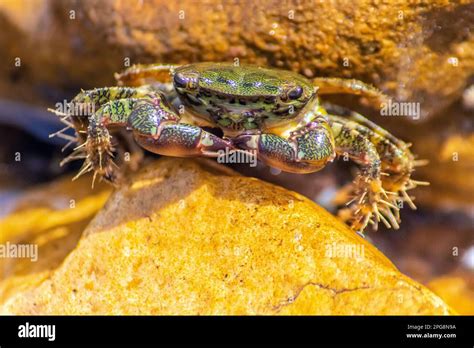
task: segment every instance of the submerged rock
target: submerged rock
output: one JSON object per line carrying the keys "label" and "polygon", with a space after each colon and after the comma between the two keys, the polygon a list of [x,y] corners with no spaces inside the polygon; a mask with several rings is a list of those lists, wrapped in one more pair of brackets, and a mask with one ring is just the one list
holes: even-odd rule
{"label": "submerged rock", "polygon": [[[258,180],[240,176],[212,161],[164,158],[145,167],[130,178],[130,182],[116,191],[84,231],[77,245],[60,264],[56,263],[32,286],[21,288],[0,300],[0,313],[29,314],[449,314],[453,312],[444,302],[424,287],[400,273],[390,261],[373,246],[323,209],[300,195]],[[39,256],[47,263],[51,256],[46,253]],[[9,280],[7,275],[0,286]]]}
{"label": "submerged rock", "polygon": [[447,303],[461,315],[474,315],[474,275],[470,272],[456,272],[458,273],[449,274],[433,279],[427,285],[430,289],[440,296]]}

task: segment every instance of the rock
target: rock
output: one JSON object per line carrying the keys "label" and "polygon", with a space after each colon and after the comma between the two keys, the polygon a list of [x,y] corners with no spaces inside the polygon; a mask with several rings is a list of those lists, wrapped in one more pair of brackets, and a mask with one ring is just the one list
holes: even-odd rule
{"label": "rock", "polygon": [[434,292],[437,294],[447,303],[460,314],[465,315],[474,315],[474,277],[472,272],[459,273],[457,274],[450,274],[433,279],[427,286]]}
{"label": "rock", "polygon": [[21,289],[0,301],[0,313],[17,314],[453,314],[452,310],[429,290],[399,272],[390,261],[373,246],[319,206],[297,194],[252,178],[238,176],[234,172],[211,161],[163,158],[145,167],[131,177],[130,183],[117,190],[84,231],[77,245],[61,263],[53,263],[52,270],[33,286]]}
{"label": "rock", "polygon": [[[54,93],[59,88],[78,88],[96,87],[112,83],[112,74],[129,63],[155,62],[184,63],[204,61],[232,61],[237,58],[242,62],[252,63],[294,70],[311,77],[316,75],[358,78],[375,84],[399,99],[420,102],[425,115],[439,113],[461,95],[474,69],[474,41],[469,32],[473,28],[474,6],[470,0],[451,2],[441,0],[407,2],[402,0],[383,2],[368,0],[338,2],[324,1],[288,1],[283,4],[279,1],[256,2],[251,0],[232,2],[222,0],[166,2],[155,0],[137,2],[106,0],[74,1],[21,1],[0,3],[0,22],[4,29],[0,37],[0,54],[10,63],[2,66],[10,86],[5,88],[5,92],[14,97],[23,89],[15,89],[16,85],[23,83],[24,91],[29,85],[33,91],[48,85]],[[22,58],[21,68],[14,66],[15,58]],[[31,97],[26,93],[20,94],[26,98]]]}
{"label": "rock", "polygon": [[461,214],[445,214],[430,212],[423,214],[418,211],[412,211],[409,217],[402,222],[400,230],[380,232],[370,234],[371,239],[390,260],[405,274],[423,284],[427,284],[435,278],[455,272],[466,267],[469,251],[473,244],[474,240],[472,217],[467,217]]}
{"label": "rock", "polygon": [[[81,89],[115,84],[112,73],[123,70],[128,64],[157,62],[184,63],[204,61],[232,61],[237,58],[242,62],[293,70],[308,76],[333,76],[358,78],[374,84],[398,99],[420,104],[422,116],[417,124],[408,117],[385,117],[370,110],[360,110],[358,101],[347,97],[336,100],[368,115],[373,121],[389,130],[405,141],[414,143],[413,152],[431,163],[427,168],[417,168],[416,177],[433,183],[429,189],[423,188],[414,193],[422,205],[467,211],[471,206],[474,195],[473,180],[465,176],[473,173],[469,155],[455,163],[446,158],[440,159],[438,154],[454,145],[469,148],[472,135],[472,110],[465,111],[468,116],[463,120],[458,119],[459,110],[447,107],[462,96],[474,73],[474,41],[473,36],[474,4],[468,0],[453,2],[441,0],[407,2],[399,0],[382,3],[371,0],[337,2],[325,1],[288,1],[283,4],[276,1],[257,2],[251,1],[228,2],[223,0],[166,2],[159,0],[137,1],[91,0],[83,3],[75,0],[55,1],[18,0],[0,2],[0,54],[9,64],[0,65],[0,93],[2,97],[42,105],[45,109],[70,98]],[[30,123],[17,123],[21,129],[37,129],[40,118],[29,112]],[[0,124],[13,112],[0,104]],[[462,141],[451,142],[447,137],[462,137]],[[440,115],[431,119],[433,124],[427,124],[428,115]],[[320,193],[311,191],[308,196],[315,197]],[[447,128],[456,130],[445,134]]]}
{"label": "rock", "polygon": [[[430,181],[430,185],[429,189],[421,189],[416,191],[417,201],[424,206],[434,208],[438,208],[447,211],[461,211],[472,216],[474,201],[474,132],[469,132],[463,129],[463,123],[458,123],[458,128],[457,132],[447,130],[439,131],[427,132],[416,139],[416,148],[420,157],[429,160],[428,166],[417,168],[417,176],[424,180]],[[472,118],[473,114],[471,112],[469,123],[464,123],[466,129],[473,128]],[[454,124],[450,128],[457,126]],[[439,134],[443,134],[442,138]]]}
{"label": "rock", "polygon": [[13,294],[35,287],[50,275],[51,271],[55,270],[69,253],[76,245],[84,229],[95,214],[103,206],[111,191],[110,187],[103,185],[96,185],[95,189],[91,191],[91,178],[83,177],[73,183],[69,175],[62,179],[51,184],[41,186],[26,193],[14,204],[9,215],[0,220],[0,245],[5,246],[9,244],[30,244],[37,245],[38,258],[34,262],[27,258],[7,258],[0,256],[0,304]]}

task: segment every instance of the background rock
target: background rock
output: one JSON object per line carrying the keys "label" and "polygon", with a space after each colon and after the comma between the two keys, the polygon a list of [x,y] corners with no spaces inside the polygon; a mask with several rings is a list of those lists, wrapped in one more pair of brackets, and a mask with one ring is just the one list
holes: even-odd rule
{"label": "background rock", "polygon": [[[72,97],[81,88],[114,85],[113,74],[134,63],[161,62],[186,63],[204,61],[239,61],[289,69],[309,76],[336,76],[357,78],[376,85],[397,99],[421,104],[422,118],[413,124],[407,117],[383,117],[369,109],[359,109],[401,138],[414,144],[413,150],[422,158],[429,158],[432,164],[422,173],[423,179],[433,182],[431,193],[420,198],[424,202],[444,207],[467,210],[473,202],[474,188],[465,186],[472,178],[461,183],[459,177],[474,172],[469,158],[453,165],[439,156],[441,145],[449,138],[473,136],[472,109],[449,108],[452,103],[460,99],[466,87],[474,83],[474,4],[469,0],[449,1],[440,0],[407,2],[400,0],[383,3],[371,0],[330,2],[326,1],[285,2],[273,1],[258,2],[194,1],[166,2],[159,0],[128,1],[124,0],[89,0],[83,1],[17,0],[0,3],[0,54],[7,63],[0,66],[0,97],[51,107],[56,103]],[[358,108],[355,98],[334,98],[338,103]],[[0,123],[5,122],[13,111],[0,106]],[[52,126],[42,118],[32,117],[31,124]],[[434,122],[425,123],[433,115],[440,116]],[[31,128],[19,121],[18,127]]]}
{"label": "background rock", "polygon": [[472,315],[474,312],[474,280],[471,274],[453,274],[433,279],[428,285],[429,288],[443,298],[450,306],[463,315]]}
{"label": "background rock", "polygon": [[[307,75],[354,77],[374,84],[401,100],[420,102],[424,113],[418,121],[402,117],[383,117],[372,110],[359,105],[357,98],[335,96],[328,99],[362,112],[400,138],[413,143],[413,153],[431,162],[414,173],[414,179],[431,181],[431,185],[414,192],[419,210],[413,213],[403,209],[401,231],[382,231],[369,237],[405,273],[424,283],[444,275],[460,274],[469,285],[473,277],[472,270],[457,264],[468,248],[473,246],[474,166],[473,149],[473,110],[466,87],[473,84],[474,68],[473,48],[474,6],[470,0],[448,1],[440,0],[407,2],[399,0],[383,3],[373,0],[350,1],[260,2],[195,1],[165,2],[154,0],[133,1],[93,0],[5,0],[0,2],[0,53],[4,63],[0,67],[0,212],[8,210],[9,202],[27,186],[59,176],[59,158],[64,157],[46,135],[62,126],[45,109],[74,96],[80,89],[114,84],[113,73],[122,70],[126,64],[161,61],[183,63],[208,60],[231,61],[238,57],[241,62],[291,69]],[[330,195],[351,178],[351,166],[339,163],[312,175],[270,174],[269,168],[263,166],[242,171],[296,191],[330,207]],[[59,252],[58,263],[69,252],[92,214],[91,210]],[[11,276],[18,265],[9,263],[6,271],[19,287],[26,278]],[[20,232],[29,214],[18,217]],[[455,246],[461,254],[455,259],[451,253]],[[48,212],[49,204],[45,198],[35,209],[45,205]],[[14,160],[16,152],[21,152],[21,164]],[[88,183],[81,188],[86,196],[88,191]],[[39,214],[32,221],[42,221]],[[29,225],[33,231],[38,222]],[[30,273],[31,277],[45,273]]]}
{"label": "background rock", "polygon": [[[440,0],[407,2],[400,0],[383,3],[373,0],[329,2],[325,1],[286,2],[272,1],[258,2],[194,1],[164,2],[160,0],[127,1],[103,0],[67,0],[58,2],[47,0],[2,1],[0,5],[0,23],[4,29],[0,35],[0,55],[8,62],[0,67],[0,97],[51,107],[56,103],[72,97],[80,89],[114,84],[113,73],[123,70],[128,64],[158,62],[186,63],[204,61],[239,61],[289,69],[309,76],[336,76],[357,78],[376,85],[397,99],[421,104],[422,118],[414,123],[406,117],[383,117],[372,110],[358,107],[356,98],[330,98],[339,103],[362,111],[402,139],[413,143],[414,152],[432,163],[426,168],[420,169],[422,179],[433,182],[430,190],[421,190],[420,201],[432,206],[469,211],[474,195],[473,178],[461,179],[473,172],[471,155],[454,164],[446,156],[448,147],[454,152],[465,152],[470,145],[466,142],[453,142],[449,139],[473,137],[473,111],[459,105],[452,107],[453,102],[460,99],[466,87],[474,83],[474,4],[469,0],[449,1]],[[4,109],[0,103],[0,123],[6,122],[16,110]],[[52,127],[42,117],[32,116],[31,124]],[[27,124],[18,122],[18,126],[33,131]],[[432,115],[439,115],[434,121],[426,122]]]}
{"label": "background rock", "polygon": [[[474,39],[471,32],[474,26],[474,4],[467,0],[449,2],[442,0],[408,2],[400,0],[385,3],[372,0],[331,2],[327,1],[274,1],[193,1],[165,2],[158,0],[131,1],[97,0],[36,1],[22,0],[1,2],[0,17],[4,30],[0,37],[3,49],[1,53],[10,64],[3,66],[8,87],[23,82],[31,84],[30,88],[46,97],[38,88],[49,86],[48,91],[53,94],[56,89],[67,90],[112,84],[113,73],[123,69],[125,63],[165,62],[182,63],[205,61],[232,61],[237,58],[243,62],[279,67],[299,72],[309,76],[336,76],[357,78],[373,83],[399,99],[420,102],[426,115],[439,112],[461,95],[474,71]],[[22,68],[15,67],[14,62],[19,57],[22,62]]]}

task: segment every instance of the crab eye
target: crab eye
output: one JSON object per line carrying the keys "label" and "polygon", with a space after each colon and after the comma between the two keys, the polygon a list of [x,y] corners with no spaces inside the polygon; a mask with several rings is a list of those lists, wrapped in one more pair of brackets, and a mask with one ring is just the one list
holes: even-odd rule
{"label": "crab eye", "polygon": [[303,89],[301,86],[297,86],[288,92],[288,97],[293,100],[297,99],[301,97],[303,93]]}
{"label": "crab eye", "polygon": [[187,81],[182,74],[178,73],[175,73],[174,78],[174,83],[176,87],[182,88],[186,88],[187,86]]}

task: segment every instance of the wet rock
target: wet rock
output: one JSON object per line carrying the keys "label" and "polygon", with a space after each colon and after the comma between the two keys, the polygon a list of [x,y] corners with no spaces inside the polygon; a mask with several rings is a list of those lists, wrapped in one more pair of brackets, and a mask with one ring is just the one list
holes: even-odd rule
{"label": "wet rock", "polygon": [[[111,191],[110,187],[103,185],[96,185],[95,189],[91,191],[91,180],[88,176],[71,183],[71,177],[67,176],[53,183],[35,188],[25,193],[11,204],[9,214],[0,220],[0,243],[3,252],[0,256],[0,304],[12,295],[30,288],[35,287],[48,277],[51,272],[58,267],[71,250],[74,249],[84,229],[95,214],[104,204]],[[36,250],[22,258],[5,257],[13,254],[6,252],[10,245],[18,245],[33,246]]]}
{"label": "wet rock", "polygon": [[[375,84],[399,99],[421,103],[426,116],[437,113],[442,114],[442,110],[461,94],[474,70],[474,42],[471,33],[474,22],[474,5],[468,0],[453,2],[438,0],[423,3],[398,0],[384,3],[368,0],[354,2],[288,1],[284,3],[277,1],[255,2],[197,1],[164,2],[160,0],[138,1],[91,0],[84,2],[74,0],[60,1],[23,1],[0,4],[0,20],[4,29],[0,37],[1,46],[0,53],[12,64],[2,66],[9,80],[4,91],[15,98],[13,86],[23,83],[34,88],[49,86],[49,92],[42,91],[51,97],[59,88],[84,87],[95,87],[112,83],[113,73],[124,68],[127,63],[163,62],[182,63],[205,61],[239,61],[289,69],[312,77],[318,75],[358,78]],[[13,64],[18,57],[22,59],[21,69]]]}
{"label": "wet rock", "polygon": [[[427,168],[419,168],[415,174],[418,178],[432,182],[432,186],[415,192],[419,203],[454,210],[469,210],[474,196],[473,180],[463,180],[473,172],[471,156],[464,156],[455,164],[449,159],[450,151],[463,151],[472,145],[472,109],[461,121],[458,116],[461,111],[447,107],[464,94],[474,75],[474,43],[472,34],[474,22],[474,5],[468,0],[453,2],[437,0],[424,3],[400,1],[381,3],[370,0],[351,2],[268,2],[185,1],[165,3],[159,0],[139,1],[90,0],[86,2],[70,0],[58,2],[20,0],[0,3],[0,54],[8,64],[0,66],[0,94],[2,98],[15,99],[51,107],[77,93],[79,89],[114,85],[113,73],[122,70],[130,64],[158,62],[185,63],[205,61],[235,61],[288,69],[299,72],[309,77],[318,76],[354,77],[375,84],[397,99],[419,104],[422,118],[415,123],[408,117],[384,117],[371,110],[364,110],[372,120],[393,132],[402,139],[413,143],[414,153],[431,161]],[[345,96],[334,101],[354,106],[357,101]],[[32,123],[17,125],[23,129],[36,128],[36,120],[31,115]],[[1,115],[9,112],[0,106],[0,124],[5,122]],[[462,137],[462,142],[452,142],[448,137]],[[306,195],[317,198],[320,193],[313,190]],[[429,115],[439,115],[428,124]],[[445,134],[447,128],[455,128],[450,134]],[[450,150],[454,143],[457,149]]]}
{"label": "wet rock", "polygon": [[433,279],[427,286],[434,292],[437,294],[447,303],[460,314],[465,315],[474,315],[474,277],[471,271],[462,273],[458,272]]}
{"label": "wet rock", "polygon": [[252,178],[243,177],[211,161],[165,158],[150,164],[131,177],[130,182],[116,191],[84,231],[79,241],[62,262],[52,265],[49,272],[34,285],[11,293],[0,302],[0,313],[33,314],[449,314],[453,311],[426,288],[400,273],[382,253],[326,211],[300,195]]}
{"label": "wet rock", "polygon": [[453,110],[452,116],[453,122],[440,122],[435,126],[427,126],[424,132],[416,136],[413,142],[415,150],[420,157],[429,160],[428,166],[418,168],[416,172],[418,177],[431,183],[427,189],[419,189],[416,193],[417,199],[422,205],[447,211],[461,211],[472,217],[474,202],[474,125],[472,113],[463,118],[457,117],[461,114],[459,110]]}

